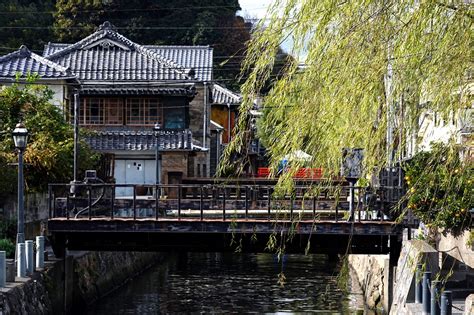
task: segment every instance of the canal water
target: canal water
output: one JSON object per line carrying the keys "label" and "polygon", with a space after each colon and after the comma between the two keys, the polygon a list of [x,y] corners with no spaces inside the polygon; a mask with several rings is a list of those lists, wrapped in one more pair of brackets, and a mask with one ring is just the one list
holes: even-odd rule
{"label": "canal water", "polygon": [[324,255],[285,255],[279,263],[276,255],[268,254],[206,253],[187,253],[185,254],[168,254],[164,262],[150,269],[140,276],[91,307],[87,314],[143,314],[196,313],[295,313],[318,312],[327,314],[354,313],[357,307],[354,297],[346,294],[337,288],[336,278],[340,267],[338,263],[331,261]]}

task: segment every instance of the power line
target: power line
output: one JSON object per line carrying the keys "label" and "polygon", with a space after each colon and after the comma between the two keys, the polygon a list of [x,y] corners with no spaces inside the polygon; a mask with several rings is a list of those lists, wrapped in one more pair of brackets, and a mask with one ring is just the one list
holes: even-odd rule
{"label": "power line", "polygon": [[[130,12],[138,12],[161,11],[166,11],[171,10],[175,11],[180,10],[210,9],[223,9],[225,8],[238,9],[238,7],[229,5],[225,5],[221,6],[193,6],[171,7],[167,7],[153,8],[153,7],[141,9],[137,8],[123,9],[114,9],[109,7],[105,7],[101,9],[77,10],[73,12],[89,13],[94,12]],[[24,10],[19,11],[0,11],[0,14],[25,14],[29,13],[40,14],[50,14],[59,13],[56,11],[40,11]],[[260,9],[264,9],[268,6],[262,6],[249,9],[245,9],[245,11],[256,11]],[[239,11],[243,11],[241,7]]]}
{"label": "power line", "polygon": [[[244,58],[247,56],[245,55],[215,55],[214,54],[213,59],[223,59],[240,58]],[[0,46],[0,49],[9,50],[12,52],[16,51],[20,48],[16,47],[12,47]],[[49,57],[43,55],[44,49],[40,50],[32,49],[28,49],[31,51],[37,53],[41,56],[45,58]],[[161,46],[170,46],[168,45],[150,45],[144,44],[141,46],[154,46],[159,49],[160,49]],[[284,53],[280,53],[274,55],[278,56],[287,56],[290,54]],[[177,46],[179,49],[179,46],[191,46],[189,45],[182,45],[177,44],[171,46]],[[146,48],[152,50],[156,49],[155,48],[145,47]],[[67,46],[65,46],[63,49],[67,48]],[[69,44],[72,45],[74,44]]]}
{"label": "power line", "polygon": [[[209,26],[190,26],[188,27],[184,26],[180,27],[172,26],[160,26],[142,27],[135,26],[131,27],[115,27],[115,29],[120,30],[189,30],[193,29],[218,30],[230,30],[243,29],[247,30],[251,27],[245,26],[220,26],[222,27],[217,26],[213,27]],[[27,29],[38,30],[59,29],[63,29],[67,30],[71,29],[76,30],[91,30],[87,27],[65,27],[43,26],[0,26],[0,29]]]}

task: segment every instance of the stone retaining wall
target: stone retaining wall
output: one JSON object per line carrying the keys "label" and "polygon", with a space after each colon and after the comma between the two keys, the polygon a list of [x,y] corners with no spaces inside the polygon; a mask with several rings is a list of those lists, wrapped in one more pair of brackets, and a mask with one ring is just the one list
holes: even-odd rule
{"label": "stone retaining wall", "polygon": [[[53,260],[47,261],[44,270],[36,272],[29,278],[17,278],[15,283],[9,282],[6,288],[0,289],[0,315],[15,314],[60,314],[73,309],[84,310],[85,306],[90,305],[127,281],[161,260],[161,254],[155,253],[123,252],[88,252],[86,253],[78,253],[66,260]],[[65,270],[72,271],[65,275]]]}
{"label": "stone retaining wall", "polygon": [[388,255],[349,255],[348,260],[350,270],[355,276],[363,292],[365,305],[369,308],[373,310],[377,309],[382,310],[388,310],[388,305],[387,278],[385,271],[386,262],[388,262]]}

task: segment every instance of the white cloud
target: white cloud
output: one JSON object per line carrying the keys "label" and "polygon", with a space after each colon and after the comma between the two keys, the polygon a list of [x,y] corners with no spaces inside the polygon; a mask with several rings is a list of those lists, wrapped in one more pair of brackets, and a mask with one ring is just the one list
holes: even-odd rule
{"label": "white cloud", "polygon": [[242,9],[242,10],[237,13],[237,14],[245,17],[256,18],[262,18],[264,17],[267,10],[267,7],[274,1],[270,0],[239,0],[239,3]]}

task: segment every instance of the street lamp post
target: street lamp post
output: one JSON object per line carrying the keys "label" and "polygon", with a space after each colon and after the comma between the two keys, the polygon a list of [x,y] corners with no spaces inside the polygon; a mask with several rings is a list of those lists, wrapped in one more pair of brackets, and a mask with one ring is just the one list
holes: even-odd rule
{"label": "street lamp post", "polygon": [[[27,142],[28,138],[28,131],[24,125],[20,121],[16,126],[12,133],[16,149],[18,150],[18,209],[17,216],[18,214],[17,227],[17,237],[16,241],[17,251],[17,257],[16,257],[19,266],[24,266],[26,259],[24,250],[19,249],[19,244],[25,244],[24,229],[24,187],[23,164],[23,154],[26,147]],[[24,276],[23,272],[25,271],[23,267],[21,267],[18,272],[19,276]]]}

